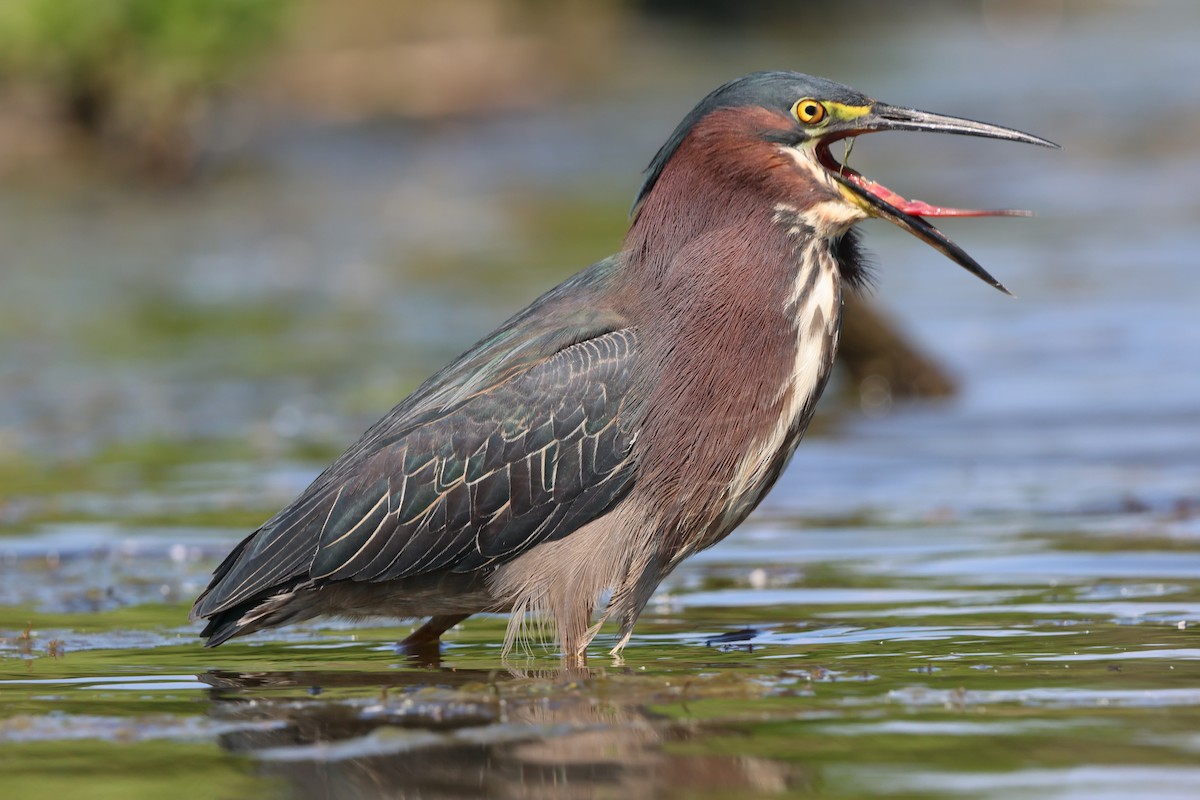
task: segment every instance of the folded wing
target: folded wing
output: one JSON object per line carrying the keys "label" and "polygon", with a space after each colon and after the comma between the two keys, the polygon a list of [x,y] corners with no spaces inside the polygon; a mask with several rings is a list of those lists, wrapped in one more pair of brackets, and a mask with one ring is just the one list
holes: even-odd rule
{"label": "folded wing", "polygon": [[303,583],[315,586],[334,581],[386,581],[438,571],[467,572],[511,559],[541,543],[563,537],[613,508],[633,485],[631,376],[638,352],[637,334],[627,328],[597,332],[517,369],[500,371],[490,383],[475,386],[450,404],[382,421],[309,487],[304,494],[236,548],[214,574],[213,582],[193,608],[193,617],[205,617]]}

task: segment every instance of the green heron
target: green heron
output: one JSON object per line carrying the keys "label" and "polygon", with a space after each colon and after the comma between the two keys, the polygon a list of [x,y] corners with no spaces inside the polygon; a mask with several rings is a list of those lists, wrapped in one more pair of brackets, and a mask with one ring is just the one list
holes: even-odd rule
{"label": "green heron", "polygon": [[550,615],[566,665],[583,665],[587,647],[605,620],[618,621],[617,656],[658,584],[688,556],[721,541],[760,503],[791,458],[826,383],[837,347],[842,286],[861,286],[867,277],[853,223],[877,216],[904,228],[1002,292],[1003,285],[924,218],[1023,213],[944,208],[906,199],[834,160],[830,145],[861,134],[890,130],[945,132],[1056,146],[1039,137],[994,125],[888,105],[838,83],[793,72],[762,72],[729,82],[702,99],[654,156],[638,193],[622,249],[550,290],[428,380],[372,427],[291,503],[233,548],[191,610],[209,647],[246,633],[322,615],[432,617],[400,644],[433,645],[447,629],[476,612],[511,612],[504,653],[511,649],[526,614]]}

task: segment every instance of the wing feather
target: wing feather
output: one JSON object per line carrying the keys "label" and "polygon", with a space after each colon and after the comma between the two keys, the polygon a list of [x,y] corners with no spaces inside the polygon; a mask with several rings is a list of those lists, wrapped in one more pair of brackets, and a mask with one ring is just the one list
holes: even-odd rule
{"label": "wing feather", "polygon": [[516,556],[537,544],[564,536],[611,509],[632,487],[634,426],[630,388],[637,355],[637,336],[631,329],[615,329],[574,342],[486,387],[480,386],[452,407],[418,415],[418,422],[375,432],[375,446],[355,445],[295,502],[253,535],[217,570],[214,580],[193,611],[195,616],[208,616],[301,581],[386,581],[439,570],[470,571]]}

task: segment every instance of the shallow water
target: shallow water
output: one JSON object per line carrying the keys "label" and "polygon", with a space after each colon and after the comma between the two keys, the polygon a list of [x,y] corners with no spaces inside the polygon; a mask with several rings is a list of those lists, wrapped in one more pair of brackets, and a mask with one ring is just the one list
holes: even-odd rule
{"label": "shallow water", "polygon": [[401,658],[390,645],[408,628],[317,622],[202,651],[185,611],[228,546],[299,491],[346,442],[422,377],[536,293],[614,246],[640,165],[691,102],[721,77],[775,64],[795,49],[784,42],[746,42],[716,68],[687,48],[652,49],[677,71],[536,113],[432,130],[403,125],[287,129],[224,156],[224,166],[187,194],[64,184],[0,188],[0,237],[6,244],[0,367],[0,796],[572,797],[1193,797],[1200,793],[1200,329],[1195,325],[1200,109],[1197,8],[1183,2],[1068,10],[1021,30],[969,13],[878,32],[856,60],[828,49],[811,57],[826,72],[891,101],[1017,125],[1065,143],[1060,154],[992,143],[898,136],[860,141],[853,164],[906,194],[951,203],[1036,207],[1036,220],[950,221],[943,227],[1020,296],[1005,299],[880,222],[864,226],[880,266],[877,298],[962,381],[963,393],[947,404],[853,408],[828,397],[822,421],[765,504],[735,536],[691,560],[661,588],[619,665],[606,659],[603,634],[589,676],[557,675],[554,654],[538,649],[501,663],[502,618],[474,619],[449,635],[438,665]]}

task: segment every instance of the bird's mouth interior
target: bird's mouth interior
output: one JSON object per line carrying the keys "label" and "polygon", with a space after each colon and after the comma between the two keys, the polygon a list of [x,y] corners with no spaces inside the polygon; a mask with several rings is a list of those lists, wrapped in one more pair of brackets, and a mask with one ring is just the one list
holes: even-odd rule
{"label": "bird's mouth interior", "polygon": [[817,159],[822,166],[841,187],[846,198],[871,216],[888,220],[941,252],[958,264],[999,290],[1008,293],[1007,289],[961,248],[924,218],[933,217],[1029,216],[1029,212],[1014,210],[987,210],[963,209],[932,205],[923,201],[907,199],[879,183],[870,180],[836,160],[830,152],[830,144],[848,137],[836,137],[819,142],[816,147]]}
{"label": "bird's mouth interior", "polygon": [[[933,205],[921,200],[909,200],[879,183],[869,179],[834,159],[829,146],[837,141],[847,141],[852,144],[854,139],[839,139],[823,140],[816,145],[816,152],[819,163],[842,183],[858,190],[855,194],[865,194],[905,216],[930,217],[1030,216],[1031,212],[1012,209],[966,209]],[[870,204],[877,207],[877,203]]]}

